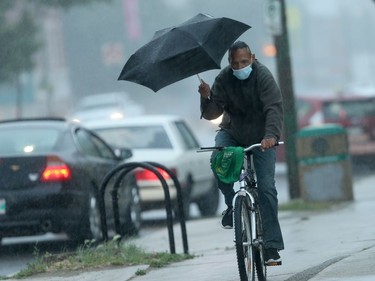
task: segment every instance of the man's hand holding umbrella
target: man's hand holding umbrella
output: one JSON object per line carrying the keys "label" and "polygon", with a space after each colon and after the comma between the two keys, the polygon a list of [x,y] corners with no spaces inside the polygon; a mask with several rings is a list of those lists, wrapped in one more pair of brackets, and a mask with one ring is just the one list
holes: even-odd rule
{"label": "man's hand holding umbrella", "polygon": [[198,91],[200,93],[201,97],[206,99],[209,98],[210,98],[211,92],[210,86],[201,79],[200,80],[201,82],[199,86]]}
{"label": "man's hand holding umbrella", "polygon": [[[200,78],[199,77],[200,82],[201,82],[199,86],[198,91],[200,93],[201,97],[205,99],[209,99],[211,95],[211,90],[209,85]],[[261,150],[264,151],[267,149],[271,148],[275,146],[277,142],[275,138],[271,137],[264,137],[261,142]]]}

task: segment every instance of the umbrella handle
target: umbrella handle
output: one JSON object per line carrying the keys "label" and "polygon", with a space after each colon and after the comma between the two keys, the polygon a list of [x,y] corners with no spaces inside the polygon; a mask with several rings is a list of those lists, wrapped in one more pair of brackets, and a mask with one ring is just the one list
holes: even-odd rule
{"label": "umbrella handle", "polygon": [[201,84],[203,84],[204,83],[202,79],[200,77],[198,73],[197,76]]}

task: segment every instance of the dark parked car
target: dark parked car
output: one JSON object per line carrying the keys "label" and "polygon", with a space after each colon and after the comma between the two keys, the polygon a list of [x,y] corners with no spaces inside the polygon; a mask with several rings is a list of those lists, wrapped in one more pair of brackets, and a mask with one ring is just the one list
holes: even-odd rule
{"label": "dark parked car", "polygon": [[[100,213],[96,194],[105,175],[118,164],[131,156],[131,150],[121,149],[120,157],[116,155],[113,149],[97,135],[75,123],[57,119],[28,119],[0,121],[0,238],[7,237],[34,235],[49,232],[55,233],[66,232],[70,238],[79,241],[86,239],[101,239]],[[141,220],[138,190],[133,176],[129,175],[122,180],[119,192],[119,199],[122,234],[135,234],[139,229]],[[106,196],[107,224],[113,227],[113,216],[111,198],[109,194],[112,188],[108,186]]]}

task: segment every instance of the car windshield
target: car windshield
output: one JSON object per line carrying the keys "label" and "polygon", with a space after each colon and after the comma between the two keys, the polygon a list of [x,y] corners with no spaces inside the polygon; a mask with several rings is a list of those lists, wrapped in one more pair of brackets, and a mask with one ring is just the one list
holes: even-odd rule
{"label": "car windshield", "polygon": [[104,103],[96,104],[90,104],[80,105],[82,106],[78,107],[78,110],[76,111],[81,110],[81,111],[96,110],[111,109],[119,107],[119,104],[115,102],[102,102]]}
{"label": "car windshield", "polygon": [[296,105],[297,113],[298,118],[302,118],[308,114],[311,110],[312,106],[309,102],[306,101],[301,99],[297,99],[296,101]]}
{"label": "car windshield", "polygon": [[162,126],[129,126],[126,127],[98,129],[94,130],[104,139],[114,147],[128,147],[134,149],[153,149],[157,148],[164,149],[171,149],[172,145],[169,139],[167,134]]}
{"label": "car windshield", "polygon": [[0,131],[0,155],[25,154],[38,153],[42,152],[44,153],[53,151],[58,139],[59,134],[59,130],[50,128],[36,128],[32,127],[28,128],[26,126],[21,128],[2,128]]}
{"label": "car windshield", "polygon": [[360,117],[364,117],[375,116],[375,99],[363,99],[365,100],[345,101],[337,101],[325,103],[323,109],[324,115],[326,119],[337,120],[343,118]]}

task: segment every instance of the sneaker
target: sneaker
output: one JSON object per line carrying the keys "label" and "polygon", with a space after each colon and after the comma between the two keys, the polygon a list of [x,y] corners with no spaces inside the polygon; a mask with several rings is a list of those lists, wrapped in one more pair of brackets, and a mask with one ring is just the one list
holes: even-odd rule
{"label": "sneaker", "polygon": [[232,229],[233,227],[233,209],[232,207],[228,207],[224,212],[223,210],[222,217],[222,225],[224,229]]}
{"label": "sneaker", "polygon": [[279,254],[277,249],[273,248],[268,248],[270,249],[265,249],[265,263],[268,265],[280,265],[281,263],[281,258]]}

